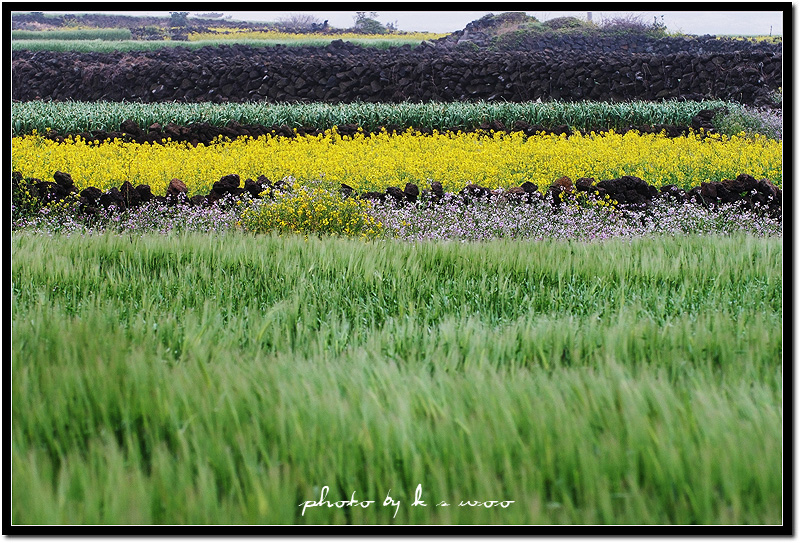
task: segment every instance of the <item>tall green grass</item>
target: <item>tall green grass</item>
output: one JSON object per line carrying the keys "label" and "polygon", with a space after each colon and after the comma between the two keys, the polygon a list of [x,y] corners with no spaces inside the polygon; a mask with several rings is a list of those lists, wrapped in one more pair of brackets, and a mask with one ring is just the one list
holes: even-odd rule
{"label": "tall green grass", "polygon": [[34,101],[12,103],[12,124],[14,135],[28,134],[35,130],[42,132],[49,128],[70,133],[95,130],[114,131],[127,119],[134,119],[142,128],[154,124],[206,122],[216,125],[223,125],[231,121],[247,124],[306,126],[327,129],[337,125],[356,124],[370,131],[384,125],[398,125],[404,127],[428,127],[442,130],[457,127],[464,129],[476,128],[486,121],[498,120],[511,128],[517,120],[544,126],[567,125],[577,129],[602,128],[622,128],[632,125],[674,124],[687,126],[700,110],[724,107],[739,109],[736,104],[716,100],[708,101],[620,102],[533,102],[511,103],[506,102],[402,103],[397,104],[375,103],[330,104],[322,103],[294,104],[286,103],[272,104],[263,102],[234,104],[191,103],[71,102]]}
{"label": "tall green grass", "polygon": [[16,30],[11,31],[11,40],[16,40],[61,41],[73,42],[77,40],[83,41],[88,40],[118,41],[131,40],[132,36],[130,29],[124,28],[92,28],[88,29],[78,29],[56,30],[38,31]]}
{"label": "tall green grass", "polygon": [[[757,524],[782,522],[782,240],[776,239],[694,237],[585,243],[368,243],[339,239],[229,235],[40,237],[16,233],[12,238],[12,523],[385,524]],[[329,500],[376,500],[369,508],[297,507],[317,499],[326,485]],[[514,500],[507,508],[459,507],[461,500]],[[419,484],[428,507],[411,507]],[[399,509],[382,505],[388,494],[400,503]]]}

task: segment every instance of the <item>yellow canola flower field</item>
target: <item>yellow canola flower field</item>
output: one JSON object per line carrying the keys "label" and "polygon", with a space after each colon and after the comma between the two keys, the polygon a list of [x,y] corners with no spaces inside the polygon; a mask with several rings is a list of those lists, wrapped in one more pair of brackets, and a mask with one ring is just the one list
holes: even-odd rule
{"label": "yellow canola flower field", "polygon": [[389,186],[403,187],[410,181],[425,189],[433,181],[440,181],[446,191],[458,191],[470,182],[493,188],[509,188],[530,180],[543,190],[559,177],[609,179],[627,175],[637,176],[656,186],[674,184],[686,189],[704,182],[719,181],[747,173],[758,179],[767,178],[782,187],[782,142],[759,136],[755,138],[693,135],[675,138],[634,132],[563,136],[545,135],[526,137],[520,133],[436,133],[426,136],[411,130],[395,136],[389,134],[342,136],[335,129],[318,136],[242,138],[193,147],[187,143],[141,144],[118,141],[91,142],[76,138],[59,144],[36,134],[12,139],[12,168],[26,176],[50,181],[55,171],[68,172],[80,190],[91,185],[104,190],[128,180],[135,185],[147,183],[155,194],[164,194],[171,178],[184,180],[191,194],[206,194],[222,176],[235,173],[243,180],[264,175],[274,182],[292,175],[296,183],[335,188],[344,182],[359,191],[384,190]]}
{"label": "yellow canola flower field", "polygon": [[317,39],[328,40],[340,39],[345,40],[403,40],[414,41],[433,40],[447,36],[447,33],[411,32],[399,34],[363,34],[347,32],[333,34],[329,33],[290,33],[273,30],[259,31],[243,28],[210,27],[211,32],[189,32],[188,41],[222,40],[226,39],[247,40],[270,40],[293,41],[305,41]]}

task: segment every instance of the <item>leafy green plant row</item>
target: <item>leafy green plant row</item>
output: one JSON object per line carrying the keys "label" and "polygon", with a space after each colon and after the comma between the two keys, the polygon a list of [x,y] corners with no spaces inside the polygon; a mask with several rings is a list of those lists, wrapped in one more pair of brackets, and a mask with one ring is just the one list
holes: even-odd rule
{"label": "leafy green plant row", "polygon": [[[208,46],[216,47],[222,45],[231,46],[232,39],[201,40],[197,41],[157,40],[149,41],[133,40],[123,37],[105,39],[24,39],[12,41],[11,46],[12,51],[25,50],[38,51],[42,50],[53,51],[93,52],[108,53],[119,51],[149,51],[161,49],[165,47],[184,47],[190,49],[197,49]],[[236,43],[256,47],[274,47],[275,45],[325,47],[338,37],[327,38],[236,40]],[[398,37],[388,38],[354,38],[346,40],[358,45],[386,49],[408,44],[413,47],[420,44],[424,40],[416,39],[405,39]]]}
{"label": "leafy green plant row", "polygon": [[22,40],[27,41],[31,40],[44,41],[62,41],[73,42],[77,40],[96,40],[111,41],[132,40],[132,34],[130,30],[125,28],[98,28],[94,29],[82,29],[60,30],[38,31],[14,30],[11,33],[11,40]]}
{"label": "leafy green plant row", "polygon": [[[402,244],[229,234],[52,237],[17,234],[12,239],[12,355],[11,360],[12,522],[16,524],[378,524],[782,524],[782,240],[696,236],[598,243],[528,242]],[[298,507],[319,498],[326,485],[329,500],[375,500],[370,507]],[[466,501],[513,500],[507,507],[459,506]],[[412,506],[418,484],[426,506]],[[382,505],[389,494],[400,506]]]}
{"label": "leafy green plant row", "polygon": [[482,123],[498,120],[511,128],[517,120],[549,127],[566,125],[576,129],[603,128],[618,128],[635,125],[671,124],[687,126],[700,110],[717,108],[742,109],[738,105],[718,100],[705,101],[623,102],[547,102],[407,103],[395,104],[373,103],[329,104],[247,103],[239,104],[185,103],[56,102],[42,101],[12,103],[12,123],[14,135],[28,134],[35,130],[42,132],[48,129],[69,133],[97,130],[114,131],[127,119],[132,119],[144,128],[154,123],[166,124],[172,122],[181,125],[202,122],[220,126],[232,121],[244,124],[304,126],[326,129],[347,124],[355,124],[369,130],[388,125],[426,127],[442,130],[454,127],[469,129],[477,127]]}

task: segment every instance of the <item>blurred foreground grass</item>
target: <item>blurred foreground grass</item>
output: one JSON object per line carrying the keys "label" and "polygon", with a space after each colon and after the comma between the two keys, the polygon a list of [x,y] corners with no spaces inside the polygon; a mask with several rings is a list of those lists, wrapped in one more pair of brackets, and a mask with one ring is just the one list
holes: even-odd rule
{"label": "blurred foreground grass", "polygon": [[[12,239],[12,524],[333,524],[757,524],[782,522],[782,239],[687,237],[583,244],[562,242],[426,243],[414,244],[231,234],[222,235],[46,237],[15,233]],[[325,485],[328,500],[376,500],[367,507],[298,507],[319,498]],[[461,501],[513,500],[506,508],[458,506]],[[419,484],[427,507],[411,507]],[[387,494],[401,505],[382,506]]]}

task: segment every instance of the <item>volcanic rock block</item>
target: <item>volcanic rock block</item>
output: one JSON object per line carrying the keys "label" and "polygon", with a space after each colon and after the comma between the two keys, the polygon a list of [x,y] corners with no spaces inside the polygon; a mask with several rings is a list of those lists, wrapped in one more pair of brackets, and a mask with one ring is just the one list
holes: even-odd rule
{"label": "volcanic rock block", "polygon": [[177,141],[181,136],[181,127],[173,122],[171,122],[163,127],[163,132],[165,136],[172,139]]}
{"label": "volcanic rock block", "polygon": [[480,186],[476,184],[468,184],[462,189],[461,194],[465,202],[468,202],[480,199],[488,199],[491,197],[492,193],[490,189],[486,187]]}
{"label": "volcanic rock block", "polygon": [[745,193],[749,193],[758,187],[758,181],[750,175],[746,174],[741,174],[733,180],[723,180],[721,183],[726,189],[734,193],[740,194]]}
{"label": "volcanic rock block", "polygon": [[153,195],[150,186],[145,184],[140,184],[135,187],[136,191],[139,195],[140,202],[145,203],[150,201],[153,197]]}
{"label": "volcanic rock block", "polygon": [[402,205],[406,201],[406,197],[404,192],[398,187],[390,186],[385,191],[386,196],[386,200],[391,201],[397,205]]}
{"label": "volcanic rock block", "polygon": [[713,126],[712,121],[715,115],[716,115],[716,111],[712,110],[701,110],[698,114],[693,117],[691,123],[692,128],[696,131],[700,131],[702,129],[707,132],[713,130]]}
{"label": "volcanic rock block", "polygon": [[252,180],[252,179],[247,178],[244,183],[244,191],[248,193],[252,198],[256,199],[261,198],[261,193],[268,189],[268,186],[263,185],[260,181],[258,182]]}
{"label": "volcanic rock block", "polygon": [[263,175],[259,175],[255,182],[255,187],[251,186],[245,190],[249,190],[252,196],[255,191],[254,198],[260,198],[262,193],[267,192],[268,197],[272,198],[273,194],[273,186],[271,182],[267,177]]}
{"label": "volcanic rock block", "polygon": [[498,120],[492,120],[494,121],[481,123],[479,127],[482,130],[489,131],[502,132],[506,132],[506,127],[502,122]]}
{"label": "volcanic rock block", "polygon": [[442,200],[444,196],[444,192],[443,187],[441,183],[437,181],[433,181],[431,184],[431,189],[432,199],[434,202],[438,202]]}
{"label": "volcanic rock block", "polygon": [[143,132],[135,121],[131,119],[127,119],[121,123],[120,128],[121,132],[129,134],[133,136],[142,136]]}
{"label": "volcanic rock block", "polygon": [[113,206],[120,210],[126,210],[126,205],[122,194],[118,188],[113,187],[101,195],[99,201],[100,205],[106,209],[108,209]]}
{"label": "volcanic rock block", "polygon": [[687,196],[685,191],[673,184],[669,184],[661,187],[660,190],[660,195],[664,198],[670,199],[679,202],[684,202]]}
{"label": "volcanic rock block", "polygon": [[717,197],[717,190],[718,186],[723,186],[718,182],[701,182],[700,193],[706,201],[716,201]]}
{"label": "volcanic rock block", "polygon": [[721,182],[709,182],[711,183],[702,182],[700,193],[706,201],[714,203],[730,203],[742,198],[739,193],[731,191]]}
{"label": "volcanic rock block", "polygon": [[760,193],[767,197],[768,200],[776,200],[780,191],[769,179],[763,179],[758,181],[756,189]]}
{"label": "volcanic rock block", "polygon": [[501,196],[501,200],[506,201],[523,202],[530,203],[530,194],[521,187],[512,187],[502,192]]}
{"label": "volcanic rock block", "polygon": [[573,188],[573,183],[571,179],[566,176],[562,176],[553,182],[551,188],[559,187],[567,191],[571,191]]}
{"label": "volcanic rock block", "polygon": [[188,199],[190,205],[194,206],[199,207],[203,206],[207,204],[209,199],[205,196],[197,194]]}
{"label": "volcanic rock block", "polygon": [[598,182],[596,186],[604,190],[611,198],[624,205],[638,206],[647,205],[651,202],[652,198],[658,195],[658,190],[639,178],[634,176],[623,176],[617,179],[603,180]]}
{"label": "volcanic rock block", "polygon": [[168,187],[166,193],[167,198],[173,200],[173,201],[182,197],[186,197],[188,192],[188,188],[183,181],[174,177],[170,182]]}
{"label": "volcanic rock block", "polygon": [[575,187],[578,191],[589,192],[593,192],[595,179],[582,177],[575,181]]}
{"label": "volcanic rock block", "polygon": [[135,207],[141,204],[141,197],[139,192],[134,189],[133,185],[129,181],[125,181],[120,188],[120,192],[122,196],[127,208]]}
{"label": "volcanic rock block", "polygon": [[80,192],[81,202],[87,205],[95,206],[98,205],[102,192],[99,188],[93,187],[88,187]]}
{"label": "volcanic rock block", "polygon": [[212,185],[212,189],[208,195],[208,203],[213,203],[224,198],[229,195],[237,197],[243,193],[245,189],[240,187],[240,177],[236,174],[230,174],[223,177]]}
{"label": "volcanic rock block", "polygon": [[75,186],[70,174],[59,171],[56,171],[53,176],[55,181],[60,187],[64,188],[68,192],[73,190]]}
{"label": "volcanic rock block", "polygon": [[547,194],[551,200],[551,204],[555,207],[560,206],[565,196],[562,196],[562,193],[567,193],[573,191],[573,184],[570,178],[566,176],[563,176],[552,183],[547,190]]}
{"label": "volcanic rock block", "polygon": [[238,174],[230,174],[223,177],[212,185],[212,191],[222,195],[229,193],[235,193],[240,187],[240,178]]}
{"label": "volcanic rock block", "polygon": [[45,181],[39,181],[34,184],[36,196],[44,203],[48,203],[62,200],[70,194],[70,191],[57,183]]}
{"label": "volcanic rock block", "polygon": [[292,184],[286,179],[281,179],[274,183],[273,188],[276,190],[283,192],[292,192]]}
{"label": "volcanic rock block", "polygon": [[412,203],[416,202],[418,198],[420,192],[418,186],[412,183],[407,183],[403,192],[407,200]]}
{"label": "volcanic rock block", "polygon": [[695,186],[688,191],[686,195],[686,200],[707,207],[708,205],[707,201],[703,197],[701,193],[701,186]]}
{"label": "volcanic rock block", "polygon": [[517,131],[521,131],[528,136],[534,136],[537,132],[545,130],[541,125],[532,125],[528,122],[521,120],[517,120],[513,126],[513,130]]}
{"label": "volcanic rock block", "polygon": [[363,200],[370,200],[374,202],[378,202],[380,203],[384,202],[386,198],[386,194],[382,192],[373,191],[369,191],[363,193],[359,195],[359,198]]}

